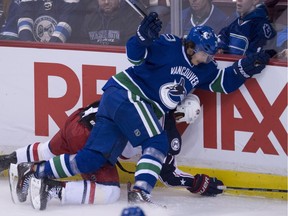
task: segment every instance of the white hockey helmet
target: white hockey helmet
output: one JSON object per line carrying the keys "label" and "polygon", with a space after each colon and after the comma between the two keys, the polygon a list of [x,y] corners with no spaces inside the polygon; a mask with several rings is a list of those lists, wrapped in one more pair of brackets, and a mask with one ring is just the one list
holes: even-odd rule
{"label": "white hockey helmet", "polygon": [[175,117],[176,123],[185,122],[188,124],[190,124],[194,122],[199,116],[201,112],[200,99],[195,94],[189,93],[185,98],[179,105],[177,105],[175,113],[174,111]]}

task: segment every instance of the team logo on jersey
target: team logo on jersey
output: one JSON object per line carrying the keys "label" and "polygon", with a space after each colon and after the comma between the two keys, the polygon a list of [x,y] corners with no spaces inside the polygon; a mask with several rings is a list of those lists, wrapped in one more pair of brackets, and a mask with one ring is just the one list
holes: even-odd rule
{"label": "team logo on jersey", "polygon": [[270,24],[269,26],[266,22],[263,26],[263,28],[264,34],[266,38],[270,38],[272,34],[272,30],[270,26]]}
{"label": "team logo on jersey", "polygon": [[138,137],[142,134],[141,133],[139,129],[135,129],[137,130],[134,130],[134,133],[136,137]]}
{"label": "team logo on jersey", "polygon": [[171,142],[171,149],[174,151],[178,151],[180,148],[180,143],[178,138],[174,138]]}
{"label": "team logo on jersey", "polygon": [[44,8],[47,12],[47,10],[51,10],[53,5],[53,2],[50,0],[46,0],[46,2],[44,2]]}
{"label": "team logo on jersey", "polygon": [[183,100],[183,99],[187,93],[186,89],[185,88],[185,80],[182,76],[179,82],[174,81],[174,83],[167,83],[161,86],[159,91],[160,93],[160,97],[162,102],[166,107],[170,109],[174,109],[177,105],[179,101]]}
{"label": "team logo on jersey", "polygon": [[47,16],[40,16],[35,20],[33,28],[33,34],[36,41],[41,42],[49,42],[50,39],[55,29],[56,24],[57,26],[57,22],[53,17]]}

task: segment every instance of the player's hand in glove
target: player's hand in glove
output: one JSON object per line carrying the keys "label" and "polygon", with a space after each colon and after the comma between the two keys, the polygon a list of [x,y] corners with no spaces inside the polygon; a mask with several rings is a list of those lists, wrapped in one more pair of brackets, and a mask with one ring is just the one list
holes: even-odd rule
{"label": "player's hand in glove", "polygon": [[244,58],[239,60],[233,64],[233,68],[235,72],[236,73],[241,76],[242,76],[247,79],[248,78],[252,77],[252,76],[261,72],[265,67],[268,63],[270,58],[270,54],[268,52],[262,51],[260,52],[249,55],[248,56]]}
{"label": "player's hand in glove", "polygon": [[150,14],[143,19],[137,30],[136,35],[136,36],[141,44],[145,46],[149,46],[152,44],[153,40],[157,39],[162,28],[162,23],[158,17],[158,14],[155,12],[151,12]]}
{"label": "player's hand in glove", "polygon": [[197,174],[194,179],[193,184],[191,188],[186,188],[192,193],[197,193],[204,196],[215,196],[218,194],[224,193],[223,192],[223,190],[216,188],[219,186],[223,186],[223,182],[214,177],[209,177],[208,175],[202,174]]}

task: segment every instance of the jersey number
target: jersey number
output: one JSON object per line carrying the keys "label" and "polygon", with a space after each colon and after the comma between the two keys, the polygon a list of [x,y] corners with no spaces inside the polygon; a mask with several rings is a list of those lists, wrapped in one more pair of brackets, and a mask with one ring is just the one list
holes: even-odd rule
{"label": "jersey number", "polygon": [[171,42],[175,42],[176,40],[175,36],[171,34],[163,34],[164,38],[168,41]]}

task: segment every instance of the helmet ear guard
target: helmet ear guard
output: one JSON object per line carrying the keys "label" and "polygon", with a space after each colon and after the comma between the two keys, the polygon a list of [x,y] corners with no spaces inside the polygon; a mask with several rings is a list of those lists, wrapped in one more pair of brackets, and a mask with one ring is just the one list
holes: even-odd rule
{"label": "helmet ear guard", "polygon": [[[187,54],[188,59],[192,59],[193,54],[194,56],[195,50],[195,43],[192,41],[187,41],[184,37],[182,40],[183,47],[184,45],[186,56]],[[192,51],[194,52],[191,52]]]}
{"label": "helmet ear guard", "polygon": [[177,104],[176,110],[174,113],[175,119],[177,123],[184,122],[185,122],[188,124],[190,124],[194,122],[199,116],[201,112],[200,100],[199,99],[195,94],[189,93],[185,98],[178,106]]}

